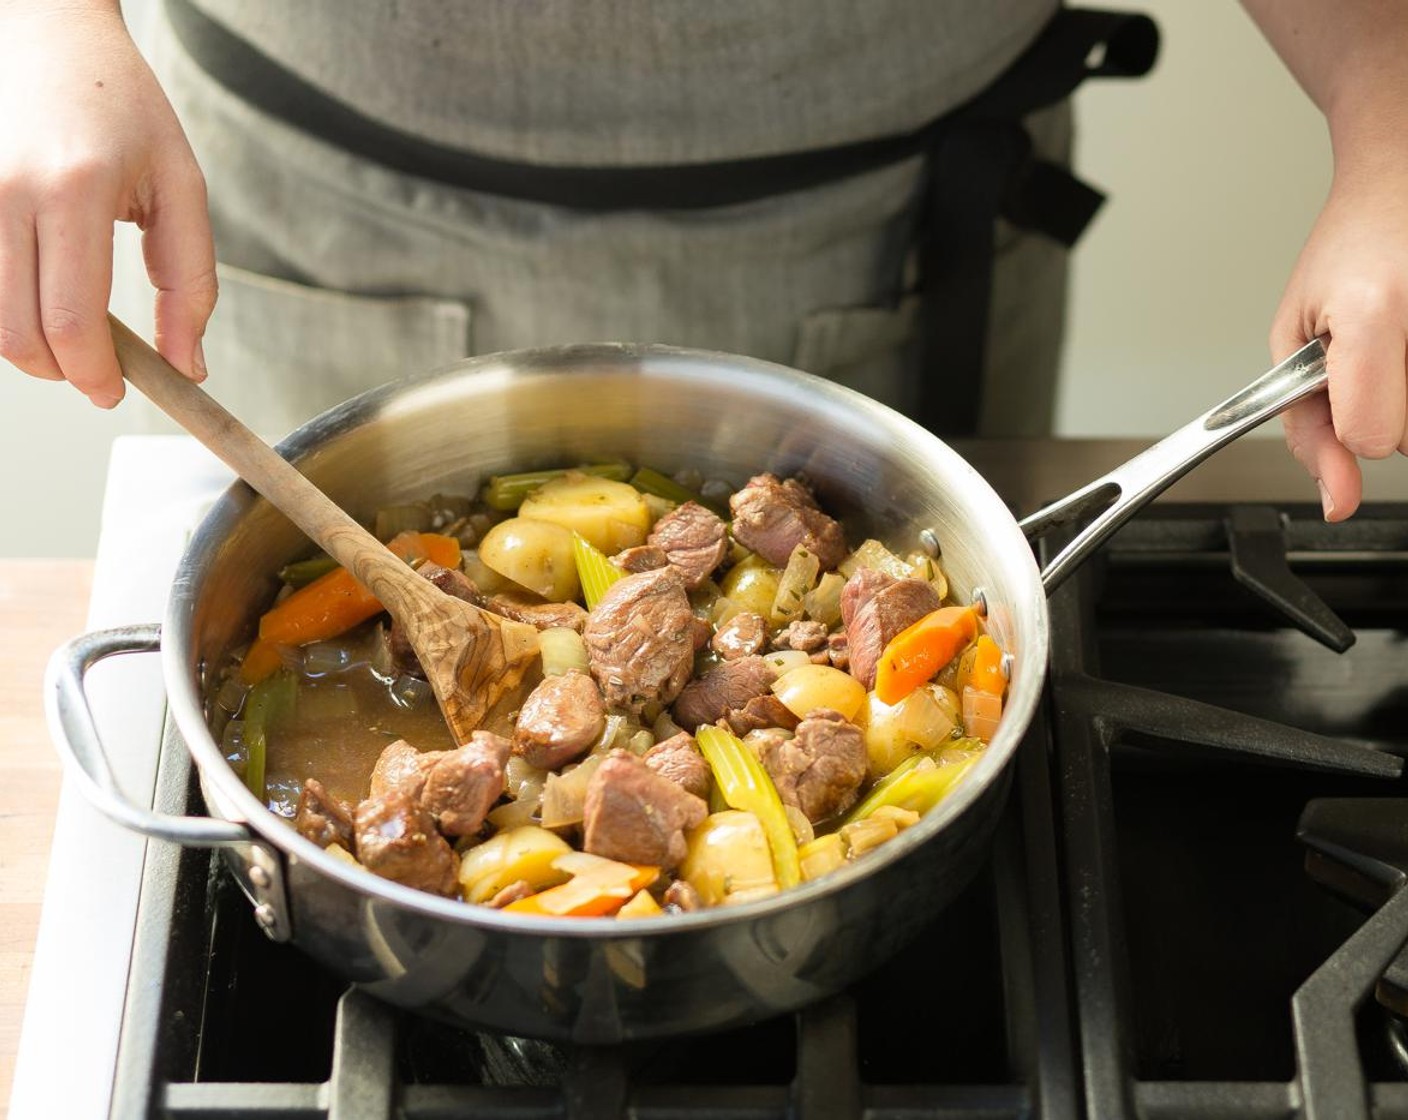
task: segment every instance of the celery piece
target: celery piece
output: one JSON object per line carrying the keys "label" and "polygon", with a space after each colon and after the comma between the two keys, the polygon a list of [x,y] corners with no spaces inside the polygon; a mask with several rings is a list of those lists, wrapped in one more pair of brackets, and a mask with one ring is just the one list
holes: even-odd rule
{"label": "celery piece", "polygon": [[671,478],[649,467],[640,467],[629,480],[630,484],[642,493],[662,498],[680,504],[691,501],[710,509],[720,516],[728,516],[727,506],[706,497],[682,485]]}
{"label": "celery piece", "polygon": [[695,732],[696,742],[709,764],[722,797],[732,808],[753,813],[761,823],[768,838],[778,885],[782,890],[798,885],[802,879],[795,837],[771,777],[743,742],[722,727],[702,724]]}
{"label": "celery piece", "polygon": [[280,670],[254,686],[251,690],[243,712],[243,737],[247,755],[244,776],[245,784],[262,802],[266,800],[267,735],[271,725],[291,714],[296,702],[298,687],[297,675],[288,670]]}
{"label": "celery piece", "polygon": [[868,818],[881,808],[887,806],[914,811],[922,816],[933,808],[943,799],[974,764],[979,756],[975,755],[969,759],[943,766],[919,767],[919,763],[928,756],[916,756],[902,764],[874,789],[868,797],[847,816],[845,823],[850,824]]}
{"label": "celery piece", "polygon": [[484,487],[482,498],[491,508],[502,511],[516,511],[525,497],[544,483],[564,475],[570,470],[623,482],[628,480],[631,474],[631,465],[622,462],[578,466],[574,468],[563,468],[492,476]]}
{"label": "celery piece", "polygon": [[[853,807],[843,820],[844,825],[864,818],[881,805],[890,803],[887,799],[892,788],[929,757],[923,754],[914,754],[906,758],[898,764],[874,786],[866,797]],[[929,763],[933,767],[933,760],[928,758]]]}
{"label": "celery piece", "polygon": [[295,589],[303,587],[338,567],[337,562],[325,553],[319,553],[311,557],[285,565],[278,574],[282,582]]}
{"label": "celery piece", "polygon": [[573,535],[573,552],[586,606],[589,610],[594,608],[612,585],[627,574],[613,564],[606,555],[574,531]]}

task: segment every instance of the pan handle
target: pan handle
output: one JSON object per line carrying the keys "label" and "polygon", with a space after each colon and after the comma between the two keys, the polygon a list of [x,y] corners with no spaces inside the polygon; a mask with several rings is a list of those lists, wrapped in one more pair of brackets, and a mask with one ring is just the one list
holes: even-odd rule
{"label": "pan handle", "polygon": [[1041,572],[1045,592],[1049,595],[1100,545],[1142,507],[1218,449],[1327,385],[1324,336],[1311,342],[1223,402],[1112,471],[1022,520],[1021,527],[1030,540],[1077,518],[1093,514],[1093,519]]}
{"label": "pan handle", "polygon": [[51,736],[77,782],[79,790],[92,805],[115,822],[144,835],[197,847],[224,847],[251,843],[256,838],[246,826],[216,818],[184,817],[155,813],[134,803],[120,789],[93,720],[84,685],[86,672],[103,659],[124,654],[157,651],[160,647],[160,626],[151,624],[97,631],[77,637],[54,651],[45,676],[45,705]]}

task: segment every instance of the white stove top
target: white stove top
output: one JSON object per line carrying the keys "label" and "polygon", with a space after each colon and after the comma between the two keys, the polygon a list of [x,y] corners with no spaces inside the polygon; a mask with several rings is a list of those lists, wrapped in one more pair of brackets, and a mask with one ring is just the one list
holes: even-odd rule
{"label": "white stove top", "polygon": [[[147,841],[111,823],[91,808],[66,778],[60,797],[49,870],[10,1107],[11,1120],[83,1120],[108,1116],[120,1020],[127,984],[141,870]],[[88,622],[92,630],[161,621],[174,573],[191,531],[232,478],[231,472],[191,439],[177,436],[136,436],[115,440],[110,463]],[[148,655],[106,661],[89,676],[88,695],[121,788],[141,803],[151,802],[166,704],[158,656]]]}

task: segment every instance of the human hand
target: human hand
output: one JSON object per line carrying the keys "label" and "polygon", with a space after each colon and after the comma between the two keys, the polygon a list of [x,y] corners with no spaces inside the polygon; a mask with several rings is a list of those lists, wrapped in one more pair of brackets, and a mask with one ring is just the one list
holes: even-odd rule
{"label": "human hand", "polygon": [[203,178],[169,102],[125,29],[115,0],[51,3],[40,0],[0,0],[0,39],[8,45],[0,75],[0,119],[5,121],[5,141],[0,147],[0,356],[37,378],[69,381],[100,407],[113,408],[125,394],[106,319],[112,276],[114,221],[132,221],[142,229],[146,269],[156,292],[155,345],[167,360],[196,381],[205,378],[200,341],[216,298],[214,256]]}
{"label": "human hand", "polygon": [[1319,334],[1328,334],[1327,360],[1329,390],[1295,406],[1282,417],[1291,453],[1319,484],[1326,521],[1340,521],[1352,515],[1361,501],[1362,479],[1357,458],[1382,459],[1398,451],[1408,455],[1408,165],[1400,170],[1386,161],[1373,166],[1338,169],[1332,190],[1294,269],[1273,322],[1270,340],[1273,358],[1279,362]]}

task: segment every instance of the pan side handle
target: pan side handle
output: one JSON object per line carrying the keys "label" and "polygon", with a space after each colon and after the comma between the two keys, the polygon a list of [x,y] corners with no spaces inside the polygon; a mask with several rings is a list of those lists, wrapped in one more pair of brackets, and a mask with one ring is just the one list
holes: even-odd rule
{"label": "pan side handle", "polygon": [[1096,549],[1142,507],[1223,446],[1309,396],[1326,388],[1325,338],[1317,338],[1235,394],[1112,471],[1022,520],[1021,527],[1030,540],[1058,526],[1088,516],[1092,519],[1041,571],[1043,586],[1049,596]]}
{"label": "pan side handle", "polygon": [[183,817],[157,813],[136,804],[120,789],[94,721],[83,681],[91,667],[110,657],[133,653],[156,652],[160,647],[160,626],[152,624],[97,631],[77,637],[56,650],[49,661],[44,683],[46,716],[52,737],[81,793],[94,807],[120,825],[148,836],[196,847],[224,847],[251,843],[256,838],[245,825],[213,818]]}

